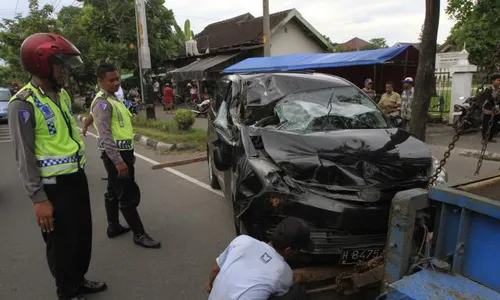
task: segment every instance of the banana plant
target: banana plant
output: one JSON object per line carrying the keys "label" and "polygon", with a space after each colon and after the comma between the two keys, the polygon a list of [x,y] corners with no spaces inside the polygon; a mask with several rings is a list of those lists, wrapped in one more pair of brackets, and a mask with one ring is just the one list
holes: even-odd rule
{"label": "banana plant", "polygon": [[179,44],[180,45],[184,45],[185,42],[192,39],[194,36],[194,32],[190,29],[191,27],[190,20],[186,18],[184,25],[184,29],[183,31],[176,21],[175,23],[174,21],[174,27],[176,34],[177,40]]}

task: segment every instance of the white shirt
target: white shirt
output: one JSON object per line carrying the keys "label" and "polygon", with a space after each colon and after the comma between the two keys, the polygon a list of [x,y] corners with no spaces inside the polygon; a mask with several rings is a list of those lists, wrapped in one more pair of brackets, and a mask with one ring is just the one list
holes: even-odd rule
{"label": "white shirt", "polygon": [[124,93],[122,87],[121,89],[121,85],[118,90],[115,94],[116,97],[122,101],[124,100]]}
{"label": "white shirt", "polygon": [[265,243],[245,235],[237,236],[217,259],[217,263],[220,267],[220,271],[214,282],[212,290],[209,296],[209,300],[266,300],[272,295],[280,296],[284,295],[293,284],[293,272],[282,256],[275,251],[272,247]]}
{"label": "white shirt", "polygon": [[159,92],[159,86],[160,88],[159,82],[154,82],[153,89],[154,87],[154,92]]}

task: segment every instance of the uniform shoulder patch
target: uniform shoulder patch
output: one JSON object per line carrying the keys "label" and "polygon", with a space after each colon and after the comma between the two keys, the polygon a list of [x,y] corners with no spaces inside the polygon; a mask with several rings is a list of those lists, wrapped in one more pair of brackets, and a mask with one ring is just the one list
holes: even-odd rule
{"label": "uniform shoulder patch", "polygon": [[15,96],[16,99],[26,100],[28,98],[33,95],[33,91],[29,89],[25,89],[23,90],[18,92]]}
{"label": "uniform shoulder patch", "polygon": [[99,104],[102,110],[104,111],[106,109],[108,104],[106,102],[102,101],[103,102],[99,102]]}

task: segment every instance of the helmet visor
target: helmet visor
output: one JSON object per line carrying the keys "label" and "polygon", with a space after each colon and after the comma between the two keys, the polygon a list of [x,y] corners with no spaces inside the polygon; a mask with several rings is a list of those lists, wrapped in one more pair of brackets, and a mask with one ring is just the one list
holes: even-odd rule
{"label": "helmet visor", "polygon": [[82,66],[83,66],[83,62],[80,56],[76,55],[59,54],[55,54],[57,55],[53,55],[50,59],[50,62],[54,65],[63,65],[69,69],[74,70]]}

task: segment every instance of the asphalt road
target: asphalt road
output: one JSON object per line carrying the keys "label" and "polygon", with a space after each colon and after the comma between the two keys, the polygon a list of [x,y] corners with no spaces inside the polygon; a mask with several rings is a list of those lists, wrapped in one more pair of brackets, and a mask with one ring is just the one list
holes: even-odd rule
{"label": "asphalt road", "polygon": [[[93,137],[86,137],[88,163],[86,170],[90,187],[94,225],[93,258],[88,278],[107,281],[110,291],[87,298],[92,299],[121,299],[125,300],[140,299],[154,300],[159,299],[205,299],[204,286],[209,270],[215,258],[234,236],[229,207],[219,195],[206,189],[200,181],[206,181],[206,163],[193,164],[182,169],[187,173],[196,174],[196,179],[163,170],[151,171],[151,163],[138,157],[136,174],[143,196],[139,211],[150,234],[164,243],[161,250],[146,250],[133,244],[131,234],[110,241],[105,235],[106,223],[103,201],[103,194],[106,182],[100,179],[104,172]],[[5,134],[6,125],[0,125],[0,160],[3,171],[0,175],[0,299],[19,300],[38,300],[55,299],[54,285],[46,264],[43,240],[34,219],[32,206],[21,185],[17,172],[12,146]],[[152,159],[159,159],[155,154],[145,148],[137,150]]]}
{"label": "asphalt road", "polygon": [[[88,297],[88,299],[152,300],[161,299],[207,299],[203,288],[208,272],[216,257],[234,236],[230,207],[217,191],[213,191],[208,185],[207,167],[205,162],[198,163],[165,170],[152,170],[151,166],[157,162],[179,158],[161,156],[148,149],[137,148],[137,178],[143,194],[140,212],[149,234],[163,242],[163,248],[159,250],[146,250],[133,245],[131,234],[110,241],[105,235],[106,223],[103,200],[106,181],[100,179],[105,173],[95,146],[95,138],[91,136],[85,138],[88,155],[87,174],[89,181],[94,222],[93,259],[88,278],[107,281],[110,289],[104,293]],[[0,299],[18,300],[37,300],[54,299],[54,285],[45,260],[44,244],[34,219],[32,206],[21,185],[18,176],[12,147],[6,125],[0,125],[0,160],[3,171],[0,175],[0,236],[2,242],[0,246]],[[477,160],[453,155],[447,166],[452,184],[477,179],[473,174]],[[498,173],[498,163],[487,162],[480,177],[490,176]],[[445,149],[442,142],[430,146],[434,155],[441,157]],[[333,299],[331,294],[314,299]],[[362,299],[358,295],[352,299]],[[446,134],[441,133],[443,141]]]}

